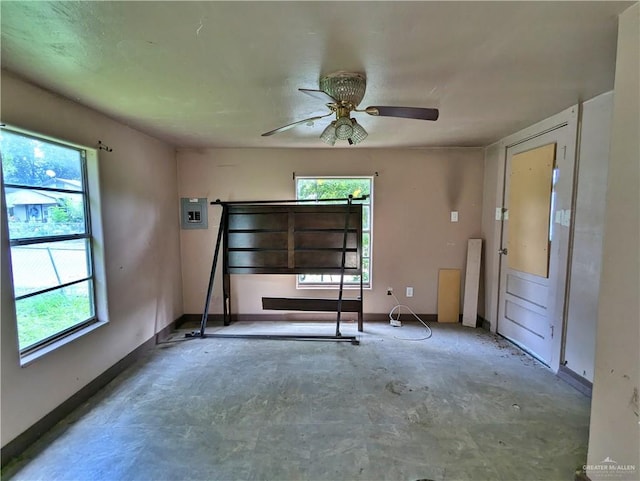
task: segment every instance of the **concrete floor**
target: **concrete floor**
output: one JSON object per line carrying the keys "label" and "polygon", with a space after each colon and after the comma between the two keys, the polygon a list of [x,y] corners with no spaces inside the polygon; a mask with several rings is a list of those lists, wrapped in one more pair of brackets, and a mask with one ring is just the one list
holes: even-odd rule
{"label": "concrete floor", "polygon": [[[504,340],[485,331],[454,325],[433,325],[433,338],[417,342],[397,339],[423,337],[424,328],[411,324],[396,329],[385,323],[366,323],[359,347],[346,343],[224,339],[197,339],[160,345],[32,446],[20,460],[4,470],[2,479],[35,481],[178,480],[415,480],[533,481],[572,480],[575,469],[586,461],[590,400],[559,379],[546,368]],[[296,332],[333,334],[330,324],[237,323],[226,329],[230,332]],[[356,335],[355,324],[345,324],[342,335]]]}

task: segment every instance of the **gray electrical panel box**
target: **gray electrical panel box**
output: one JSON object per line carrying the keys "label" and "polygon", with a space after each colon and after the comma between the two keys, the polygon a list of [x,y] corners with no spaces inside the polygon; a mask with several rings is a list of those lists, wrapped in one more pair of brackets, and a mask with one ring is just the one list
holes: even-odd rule
{"label": "gray electrical panel box", "polygon": [[207,198],[181,198],[181,229],[208,229],[207,203]]}

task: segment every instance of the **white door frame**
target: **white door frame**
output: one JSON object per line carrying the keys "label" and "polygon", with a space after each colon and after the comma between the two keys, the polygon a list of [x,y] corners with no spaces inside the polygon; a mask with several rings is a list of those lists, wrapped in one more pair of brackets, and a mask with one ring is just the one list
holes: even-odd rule
{"label": "white door frame", "polygon": [[[553,292],[548,309],[551,324],[554,330],[550,367],[555,372],[559,371],[564,333],[565,308],[567,293],[567,278],[570,265],[570,240],[573,223],[573,203],[575,184],[576,153],[578,138],[579,105],[577,104],[555,115],[522,130],[499,141],[498,175],[497,208],[502,208],[504,204],[507,154],[508,149],[540,135],[564,126],[567,128],[566,149],[559,149],[556,156],[561,171],[556,188],[555,210],[552,214],[555,240],[551,245],[549,278],[551,292]],[[496,322],[492,324],[492,332],[497,332],[500,292],[500,279],[502,256],[496,256],[496,266],[498,277],[498,285],[493,294],[492,304],[496,306]],[[568,211],[569,218],[568,226],[555,222],[558,211]],[[496,222],[497,244],[498,248],[503,247],[502,222]]]}

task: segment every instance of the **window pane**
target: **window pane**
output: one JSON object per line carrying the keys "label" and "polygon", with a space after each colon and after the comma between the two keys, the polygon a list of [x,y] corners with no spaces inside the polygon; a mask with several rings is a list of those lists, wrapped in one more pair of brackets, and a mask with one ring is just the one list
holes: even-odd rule
{"label": "window pane", "polygon": [[82,171],[81,156],[79,150],[40,140],[5,130],[1,130],[0,135],[0,151],[2,155],[2,168],[5,183],[29,186],[36,186],[58,188],[70,190],[82,190]]}
{"label": "window pane", "polygon": [[297,199],[324,199],[345,198],[351,195],[358,197],[370,193],[370,179],[344,178],[328,178],[306,179],[301,178],[297,180]]}
{"label": "window pane", "polygon": [[81,283],[20,300],[16,301],[16,310],[20,351],[59,332],[79,324],[94,317],[93,303],[91,297],[92,288],[91,281]]}
{"label": "window pane", "polygon": [[306,284],[321,283],[321,276],[316,274],[302,274],[298,276],[298,278],[299,283]]}
{"label": "window pane", "polygon": [[370,224],[369,226],[370,220],[370,207],[367,205],[363,205],[363,219],[362,226],[363,230],[369,230],[370,228]]}
{"label": "window pane", "polygon": [[42,190],[30,188],[21,188],[7,187],[5,194],[7,206],[7,217],[9,221],[9,227],[10,239],[18,239],[57,235],[80,234],[85,233],[83,194],[75,194]]}
{"label": "window pane", "polygon": [[[330,285],[332,284],[339,285],[340,281],[340,274],[302,274],[298,276],[298,283],[302,285]],[[359,285],[360,279],[359,275],[345,275],[344,280],[344,285]]]}
{"label": "window pane", "polygon": [[88,239],[83,239],[11,247],[14,287],[16,297],[89,277]]}
{"label": "window pane", "polygon": [[363,254],[362,254],[364,258],[368,258],[370,255],[370,234],[368,233],[363,233]]}
{"label": "window pane", "polygon": [[[349,196],[360,197],[366,195],[371,195],[372,185],[372,179],[368,177],[354,178],[339,178],[335,177],[317,178],[307,178],[297,177],[296,182],[296,198],[301,199],[315,199],[319,200],[337,198],[345,198]],[[363,281],[368,288],[370,280],[369,271],[370,267],[371,217],[371,197],[363,201],[355,201],[363,206]],[[340,280],[340,275],[311,275],[298,275],[298,285],[321,285],[338,287]],[[359,285],[361,276],[345,276],[344,282],[348,285]]]}
{"label": "window pane", "polygon": [[369,259],[363,259],[363,281],[366,285],[370,280],[370,263]]}

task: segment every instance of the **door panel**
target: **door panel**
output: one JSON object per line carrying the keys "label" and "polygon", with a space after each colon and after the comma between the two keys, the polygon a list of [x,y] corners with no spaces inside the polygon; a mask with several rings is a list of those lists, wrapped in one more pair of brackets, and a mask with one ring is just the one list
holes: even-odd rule
{"label": "door panel", "polygon": [[[500,334],[506,338],[511,340],[533,354],[542,353],[548,351],[548,341],[537,335],[533,335],[530,331],[515,323],[505,323],[504,321],[500,327]],[[526,345],[517,341],[520,339],[526,339]],[[540,360],[541,356],[536,355]]]}
{"label": "door panel", "polygon": [[[521,327],[528,330],[537,335],[536,332],[539,325],[543,323],[546,317],[546,310],[533,309],[525,302],[520,303],[512,300],[507,300],[505,307],[505,317],[511,321],[517,324]],[[539,337],[543,337],[540,334]]]}
{"label": "door panel", "polygon": [[524,276],[520,277],[516,275],[507,275],[507,282],[506,291],[513,296],[519,298],[528,300],[531,303],[544,309],[546,308],[548,286],[544,283],[538,283],[533,280],[525,279]]}
{"label": "door panel", "polygon": [[553,174],[556,152],[563,151],[568,127],[564,126],[508,148],[506,156],[504,203],[507,214],[503,222],[502,251],[503,257],[501,261],[498,324],[498,333],[511,340],[547,364],[551,363],[553,331],[550,308],[554,301],[550,286],[549,273],[549,255],[551,248],[550,218],[553,207]]}

